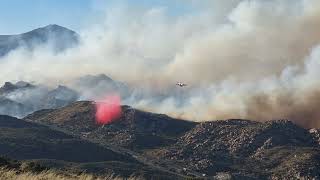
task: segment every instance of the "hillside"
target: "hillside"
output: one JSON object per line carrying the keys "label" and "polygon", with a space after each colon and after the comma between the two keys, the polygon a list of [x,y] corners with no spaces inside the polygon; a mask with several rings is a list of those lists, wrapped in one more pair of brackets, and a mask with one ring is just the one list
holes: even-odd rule
{"label": "hillside", "polygon": [[[50,169],[46,167],[40,165],[34,162],[30,162],[26,161],[24,162],[0,157],[0,179],[11,180],[21,179],[44,180],[76,180],[80,179],[87,180],[121,180],[126,179],[111,174],[102,176],[96,176],[92,174],[81,172],[76,173],[68,171],[64,171],[57,169]],[[143,178],[135,178],[133,177],[129,180],[137,180]]]}
{"label": "hillside", "polygon": [[296,125],[289,121],[281,120],[262,123],[244,120],[229,120],[225,121],[221,121],[202,123],[197,126],[191,131],[187,133],[179,139],[178,143],[171,147],[160,157],[182,163],[189,170],[193,170],[205,173],[211,175],[227,171],[237,177],[248,177],[265,178],[275,176],[281,178],[314,177],[318,177],[320,171],[316,169],[320,167],[320,150],[317,143],[308,131]]}
{"label": "hillside", "polygon": [[92,102],[77,102],[65,107],[54,110],[42,110],[28,116],[24,119],[30,121],[57,128],[63,131],[71,132],[76,136],[82,137],[89,141],[101,144],[106,147],[120,147],[141,161],[164,168],[174,173],[186,176],[195,177],[227,177],[251,179],[319,178],[320,160],[320,152],[317,129],[310,131],[294,124],[290,121],[284,120],[270,121],[264,123],[246,120],[232,120],[197,123],[171,118],[165,115],[144,112],[127,106],[122,106],[122,115],[119,119],[108,125],[102,126],[95,124],[94,114],[95,110]]}
{"label": "hillside", "polygon": [[36,112],[24,118],[25,120],[55,126],[64,129],[77,135],[102,144],[110,144],[127,148],[132,150],[137,149],[137,150],[153,148],[174,143],[177,138],[178,137],[192,128],[196,123],[171,118],[165,115],[162,115],[145,112],[134,109],[128,106],[122,106],[122,116],[112,124],[107,126],[100,126],[95,123],[95,115],[94,103],[87,101],[77,102],[65,107],[55,110],[44,110]]}
{"label": "hillside", "polygon": [[76,162],[108,161],[128,161],[134,162],[134,160],[124,155],[112,151],[89,142],[84,141],[58,131],[56,131],[44,126],[38,125],[7,116],[0,116],[0,154],[15,159],[52,159]]}
{"label": "hillside", "polygon": [[27,49],[32,50],[38,46],[48,44],[57,52],[62,51],[75,45],[78,43],[79,39],[78,34],[73,31],[63,27],[56,25],[49,25],[44,27],[33,30],[32,31],[16,35],[0,35],[0,57],[6,55],[11,51],[22,47]]}
{"label": "hillside", "polygon": [[15,118],[7,116],[0,116],[0,155],[14,159],[21,160],[28,160],[33,161],[50,168],[57,168],[75,172],[86,172],[103,176],[113,174],[120,175],[127,177],[134,175],[148,177],[166,177],[166,179],[177,179],[179,176],[173,173],[167,172],[157,167],[142,163],[129,153],[116,149],[111,149],[106,146],[102,146],[75,136],[58,131],[53,128],[49,128],[45,126],[28,122]]}

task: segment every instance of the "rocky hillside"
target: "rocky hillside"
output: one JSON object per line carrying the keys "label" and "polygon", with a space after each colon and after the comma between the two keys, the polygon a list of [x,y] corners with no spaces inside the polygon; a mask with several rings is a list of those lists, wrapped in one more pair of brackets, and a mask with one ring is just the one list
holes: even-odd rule
{"label": "rocky hillside", "polygon": [[93,102],[77,102],[65,107],[54,110],[42,110],[28,116],[24,119],[30,121],[52,127],[58,128],[62,131],[70,132],[74,135],[107,147],[111,145],[122,149],[143,162],[158,166],[171,172],[185,176],[201,178],[205,177],[218,178],[271,179],[320,178],[320,154],[318,130],[308,130],[300,127],[287,120],[268,121],[264,123],[245,120],[236,120],[216,121],[201,123],[192,122],[171,118],[165,115],[144,112],[127,106],[122,106],[122,116],[109,125],[102,126],[96,125],[94,115],[95,111]]}
{"label": "rocky hillside", "polygon": [[298,176],[307,177],[316,177],[319,173],[320,161],[318,161],[320,156],[319,146],[308,131],[296,125],[289,121],[284,120],[262,123],[245,120],[228,120],[226,121],[207,122],[200,124],[180,138],[178,142],[167,150],[162,157],[179,162],[182,162],[186,169],[198,171],[210,175],[221,173],[226,171],[231,175],[238,177],[246,177],[265,178],[273,176],[281,178],[297,178]]}
{"label": "rocky hillside", "polygon": [[188,131],[195,126],[196,123],[171,118],[165,115],[162,115],[145,112],[134,109],[128,106],[122,106],[122,116],[109,125],[101,126],[95,123],[95,115],[94,103],[87,101],[77,102],[63,108],[52,110],[44,110],[36,112],[24,118],[25,120],[57,127],[102,144],[110,144],[135,150],[154,148],[175,143],[176,138]]}

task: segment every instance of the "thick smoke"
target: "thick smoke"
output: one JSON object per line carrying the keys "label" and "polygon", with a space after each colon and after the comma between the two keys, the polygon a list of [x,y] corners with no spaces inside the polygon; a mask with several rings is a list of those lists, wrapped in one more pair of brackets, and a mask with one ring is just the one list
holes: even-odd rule
{"label": "thick smoke", "polygon": [[59,86],[55,89],[51,89],[45,86],[39,85],[34,85],[24,82],[20,81],[20,82],[13,84],[9,82],[6,82],[5,85],[0,88],[0,114],[8,115],[17,117],[21,118],[35,111],[42,109],[52,109],[62,107],[74,102],[79,99],[79,97],[77,92],[64,86]]}
{"label": "thick smoke", "polygon": [[[123,102],[135,107],[198,121],[233,118],[245,118],[263,121],[282,118],[290,119],[306,127],[320,127],[320,113],[316,110],[320,105],[320,84],[319,78],[320,42],[320,0],[258,0],[200,1],[180,1],[193,7],[190,12],[182,12],[177,15],[171,15],[166,7],[131,7],[124,4],[107,9],[105,21],[100,24],[85,30],[81,33],[82,41],[79,46],[59,54],[53,53],[48,47],[41,47],[32,52],[22,49],[13,52],[0,60],[1,81],[18,80],[35,81],[52,85],[60,83],[70,84],[73,79],[89,74],[109,74],[112,78],[125,82],[134,89],[130,96],[125,98]],[[174,85],[178,80],[188,83],[188,88],[179,88]]]}

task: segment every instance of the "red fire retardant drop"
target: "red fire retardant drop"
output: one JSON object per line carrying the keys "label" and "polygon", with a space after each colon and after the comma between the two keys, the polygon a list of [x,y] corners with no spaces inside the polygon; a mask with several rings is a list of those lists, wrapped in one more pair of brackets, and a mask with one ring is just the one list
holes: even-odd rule
{"label": "red fire retardant drop", "polygon": [[119,96],[117,95],[111,95],[113,96],[108,96],[102,101],[97,102],[95,103],[96,109],[96,122],[99,124],[104,125],[109,124],[121,116],[121,101]]}

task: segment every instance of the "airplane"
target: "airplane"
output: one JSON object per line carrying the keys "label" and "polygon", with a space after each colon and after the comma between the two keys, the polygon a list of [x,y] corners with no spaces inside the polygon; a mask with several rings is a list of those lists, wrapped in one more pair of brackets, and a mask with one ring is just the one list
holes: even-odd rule
{"label": "airplane", "polygon": [[176,85],[182,87],[187,86],[187,84],[181,82],[177,82]]}

